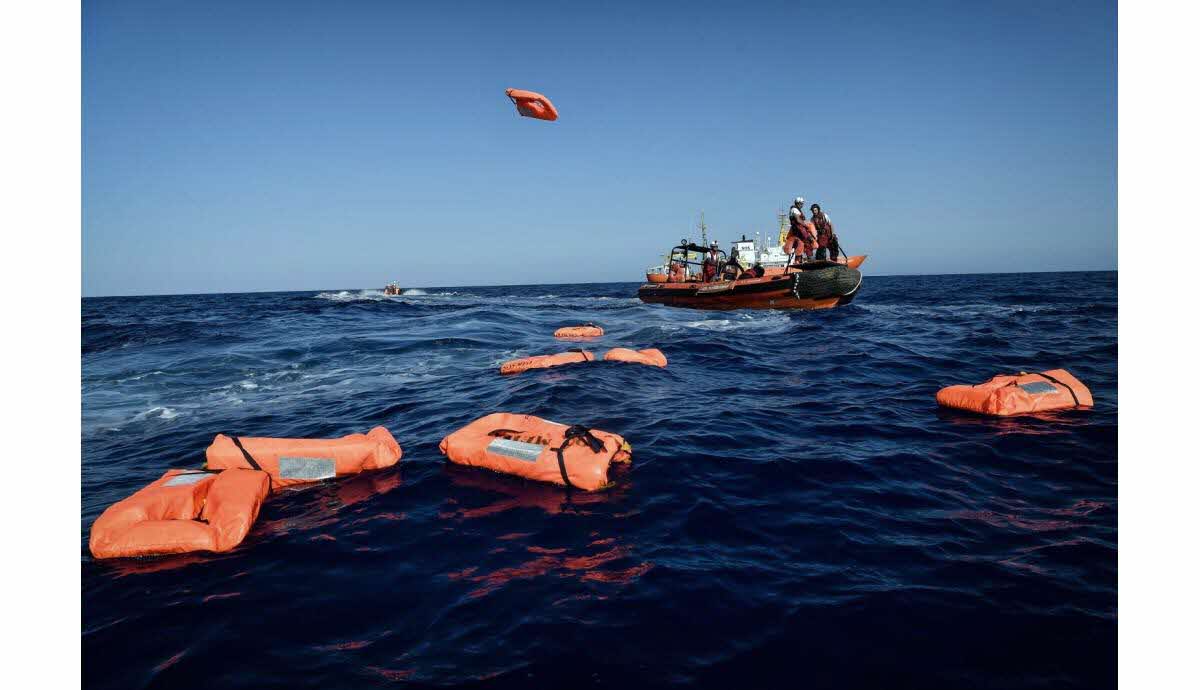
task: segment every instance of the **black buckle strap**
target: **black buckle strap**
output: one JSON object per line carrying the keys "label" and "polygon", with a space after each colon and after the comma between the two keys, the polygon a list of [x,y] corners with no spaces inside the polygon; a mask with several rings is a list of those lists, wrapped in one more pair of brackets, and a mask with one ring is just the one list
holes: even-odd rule
{"label": "black buckle strap", "polygon": [[555,450],[562,479],[568,489],[576,488],[570,482],[565,464],[564,449],[574,440],[582,440],[594,454],[602,451],[604,447],[603,441],[593,435],[587,427],[580,425],[571,425],[564,433],[562,444]]}
{"label": "black buckle strap", "polygon": [[[1053,383],[1063,387],[1071,394],[1076,407],[1080,406],[1079,398],[1071,386],[1060,380],[1046,374],[1044,373],[1036,372],[1031,375],[1041,376]],[[1007,386],[1019,386],[1015,377]],[[1019,375],[1025,375],[1024,371]]]}
{"label": "black buckle strap", "polygon": [[1062,386],[1068,390],[1072,397],[1076,407],[1080,407],[1080,402],[1078,397],[1072,387],[1065,383],[1055,378],[1043,373],[1037,373],[1036,375],[1040,376],[1050,381],[1055,384]]}
{"label": "black buckle strap", "polygon": [[566,351],[569,352],[575,352],[581,354],[584,362],[588,362],[593,361],[588,358],[588,353],[582,348],[571,348]]}
{"label": "black buckle strap", "polygon": [[[265,471],[257,461],[253,457],[243,445],[239,437],[231,435],[231,439],[234,444],[241,452],[252,469],[258,471]],[[273,488],[273,478],[269,472],[267,472],[269,488]]]}
{"label": "black buckle strap", "polygon": [[259,464],[245,448],[241,442],[239,437],[233,435],[231,439],[234,444],[241,452],[252,469],[262,471],[262,468]]}

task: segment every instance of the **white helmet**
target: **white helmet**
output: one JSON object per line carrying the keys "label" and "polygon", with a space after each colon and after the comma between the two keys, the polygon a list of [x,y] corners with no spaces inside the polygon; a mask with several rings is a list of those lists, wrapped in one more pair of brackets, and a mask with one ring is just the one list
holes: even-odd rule
{"label": "white helmet", "polygon": [[798,207],[802,207],[805,202],[804,198],[802,197],[796,197],[794,201],[794,205]]}

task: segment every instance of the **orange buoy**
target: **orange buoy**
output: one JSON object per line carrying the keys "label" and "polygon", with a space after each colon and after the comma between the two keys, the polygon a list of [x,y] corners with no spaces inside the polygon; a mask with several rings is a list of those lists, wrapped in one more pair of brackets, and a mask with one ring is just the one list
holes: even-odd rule
{"label": "orange buoy", "polygon": [[596,357],[589,352],[581,349],[574,349],[567,352],[550,355],[540,355],[510,360],[500,364],[500,374],[514,374],[533,369],[547,368],[594,361]]}
{"label": "orange buoy", "polygon": [[225,552],[240,544],[257,518],[262,503],[269,491],[270,482],[267,474],[260,471],[238,469],[219,472],[184,470],[169,470],[161,477],[127,498],[108,507],[92,525],[89,541],[89,550],[97,559],[173,554],[197,551]]}
{"label": "orange buoy", "polygon": [[589,323],[584,325],[563,327],[556,330],[553,334],[555,338],[590,338],[604,336],[604,330],[600,327]]}
{"label": "orange buoy", "polygon": [[506,93],[516,106],[520,115],[543,120],[554,121],[558,119],[558,112],[549,99],[541,94],[535,92],[509,88]]}
{"label": "orange buoy", "polygon": [[251,437],[234,437],[218,434],[206,451],[207,469],[254,468],[269,473],[276,488],[340,476],[357,474],[365,470],[382,469],[396,464],[402,456],[402,449],[388,430],[380,426],[372,429],[366,434],[352,434],[336,439],[294,439]]}
{"label": "orange buoy", "polygon": [[664,354],[658,349],[646,349],[638,351],[626,348],[613,348],[606,352],[603,358],[606,361],[615,361],[642,364],[666,368],[667,360]]}
{"label": "orange buoy", "polygon": [[632,450],[620,435],[579,426],[569,426],[522,414],[495,413],[476,420],[442,439],[438,447],[453,463],[486,468],[499,472],[537,481],[550,482],[591,492],[609,486],[608,471],[613,462],[629,462]]}
{"label": "orange buoy", "polygon": [[976,385],[954,385],[940,389],[935,398],[939,405],[988,415],[1005,416],[1093,406],[1093,399],[1090,390],[1070,373],[1060,368],[1040,373],[1022,373],[1018,375],[997,375],[987,382]]}

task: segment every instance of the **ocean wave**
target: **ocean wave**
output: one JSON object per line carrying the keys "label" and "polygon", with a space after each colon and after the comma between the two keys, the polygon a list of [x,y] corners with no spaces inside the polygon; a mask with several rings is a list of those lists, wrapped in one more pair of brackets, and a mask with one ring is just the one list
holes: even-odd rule
{"label": "ocean wave", "polygon": [[[251,646],[259,652],[253,672],[232,667],[220,677],[223,687],[254,688],[265,678],[294,679],[296,654],[316,654],[301,683],[337,686],[372,683],[381,674],[425,686],[523,683],[769,685],[767,674],[794,666],[796,648],[813,650],[815,672],[857,688],[891,678],[903,685],[1038,687],[1094,687],[1106,684],[1093,650],[1116,642],[1117,396],[1116,274],[1055,277],[1057,298],[1026,298],[1028,277],[868,278],[854,304],[825,312],[697,311],[642,304],[635,284],[430,288],[393,298],[371,290],[83,301],[81,553],[84,683],[96,687],[199,686],[195,668],[223,668],[222,649]],[[90,526],[102,510],[175,467],[200,467],[214,433],[321,438],[364,432],[379,424],[391,430],[405,451],[398,467],[272,494],[243,544],[232,552],[126,563],[92,561],[87,549]],[[589,495],[447,463],[438,446],[443,436],[486,413],[517,412],[619,433],[633,446],[633,463],[612,471],[612,489]],[[981,381],[996,372],[1067,367],[1092,389],[1097,407],[1030,419],[996,420],[940,411],[933,399],[941,385]],[[519,356],[620,346],[661,348],[670,362],[666,369],[603,362],[500,376],[498,365]],[[592,645],[613,652],[575,677],[562,661],[576,649],[582,624]],[[588,320],[604,326],[605,337],[580,343],[553,339],[556,327]],[[222,644],[196,639],[194,621],[215,619],[244,621],[223,631]],[[956,659],[954,678],[919,677],[935,657]],[[855,675],[843,659],[891,649]],[[701,609],[707,622],[679,641],[678,625]],[[1001,632],[1009,654],[996,656],[996,636],[961,635],[971,628]],[[312,612],[370,611],[349,620]],[[897,626],[922,630],[919,639],[896,634]]]}
{"label": "ocean wave", "polygon": [[378,301],[383,301],[389,298],[382,291],[376,290],[362,290],[355,292],[343,290],[336,292],[322,292],[315,296],[315,299],[319,299],[337,302]]}

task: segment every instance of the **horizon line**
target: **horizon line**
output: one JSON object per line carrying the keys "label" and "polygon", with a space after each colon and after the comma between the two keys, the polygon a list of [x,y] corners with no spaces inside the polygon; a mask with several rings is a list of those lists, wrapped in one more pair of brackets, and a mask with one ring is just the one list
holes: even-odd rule
{"label": "horizon line", "polygon": [[[338,288],[327,288],[284,290],[253,290],[234,292],[150,293],[134,294],[81,295],[81,299],[133,298],[140,297],[168,297],[226,295],[291,293],[383,289],[364,287],[342,287]],[[946,273],[902,273],[871,275],[865,275],[864,278],[923,277],[978,275],[1017,275],[1026,274],[1118,272],[1118,268],[1106,269],[1054,270],[1030,271],[1005,271]],[[644,283],[644,281],[585,281],[568,283],[512,283],[460,285],[418,286],[402,289],[419,289],[423,290],[444,289],[518,287],[570,285],[595,285],[629,283]]]}

